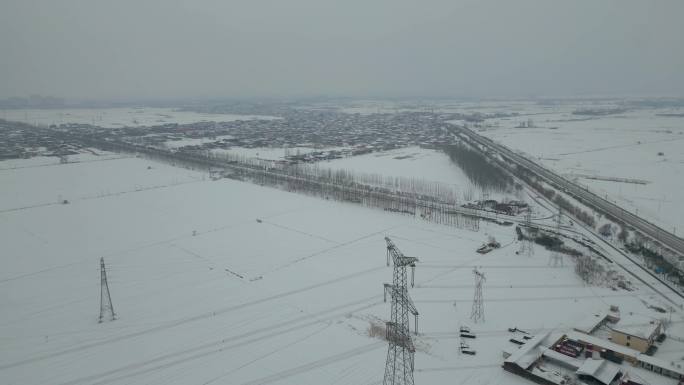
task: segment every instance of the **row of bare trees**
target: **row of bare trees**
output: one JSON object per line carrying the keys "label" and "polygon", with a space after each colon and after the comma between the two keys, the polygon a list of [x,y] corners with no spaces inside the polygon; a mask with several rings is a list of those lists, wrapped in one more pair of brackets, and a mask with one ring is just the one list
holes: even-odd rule
{"label": "row of bare trees", "polygon": [[291,165],[245,157],[235,154],[206,152],[201,155],[225,163],[230,170],[228,176],[235,179],[248,180],[254,183],[275,187],[288,191],[335,200],[355,203],[388,211],[417,216],[427,221],[454,226],[475,231],[479,230],[479,218],[457,211],[456,193],[457,189],[442,183],[432,182],[409,178],[387,178],[380,175],[368,174],[359,174],[346,170],[333,170],[306,164]]}
{"label": "row of bare trees", "polygon": [[[221,160],[230,163],[234,163],[247,166],[287,173],[294,176],[306,178],[313,178],[319,180],[324,180],[330,183],[349,186],[360,185],[375,187],[401,194],[408,194],[435,198],[442,202],[454,205],[458,203],[458,194],[460,190],[456,185],[439,182],[429,181],[419,178],[389,176],[371,173],[364,173],[343,169],[333,169],[322,167],[317,163],[306,163],[288,164],[267,160],[251,158],[242,155],[230,153],[219,153],[206,151],[202,154],[209,158]],[[472,190],[472,186],[468,186],[468,191]]]}
{"label": "row of bare trees", "polygon": [[143,154],[151,158],[189,168],[198,168],[211,170],[223,169],[226,177],[278,188],[289,191],[335,200],[355,203],[384,210],[417,216],[428,221],[479,231],[479,216],[466,213],[456,205],[455,189],[442,184],[399,178],[390,183],[371,183],[385,179],[378,176],[368,175],[360,175],[344,170],[333,170],[301,165],[292,165],[227,153],[216,153],[207,151],[179,152],[121,142],[95,140],[86,142],[90,146],[94,146],[113,151],[122,151]]}

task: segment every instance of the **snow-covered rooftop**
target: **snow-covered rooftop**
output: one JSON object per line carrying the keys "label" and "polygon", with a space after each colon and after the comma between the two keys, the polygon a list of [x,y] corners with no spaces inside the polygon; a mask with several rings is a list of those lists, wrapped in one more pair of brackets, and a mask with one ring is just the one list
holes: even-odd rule
{"label": "snow-covered rooftop", "polygon": [[524,369],[529,368],[536,360],[540,358],[546,349],[542,344],[550,334],[550,332],[545,332],[547,333],[537,335],[523,345],[504,361],[507,362],[513,363]]}
{"label": "snow-covered rooftop", "polygon": [[644,354],[640,354],[638,358],[640,362],[648,364],[674,372],[681,376],[684,376],[684,363],[681,362],[667,361],[663,359],[651,356]]}
{"label": "snow-covered rooftop", "polygon": [[602,359],[587,359],[577,371],[577,374],[591,376],[602,383],[608,385],[613,381],[620,371],[620,367],[610,363]]}
{"label": "snow-covered rooftop", "polygon": [[545,350],[543,354],[546,357],[554,360],[574,370],[576,370],[582,366],[583,362],[581,359],[571,357],[565,354],[561,353],[550,348]]}
{"label": "snow-covered rooftop", "polygon": [[611,350],[622,355],[643,363],[666,369],[684,376],[684,365],[669,361],[668,361],[641,353],[633,349],[600,338],[573,331],[569,331],[566,336],[572,340],[576,340]]}
{"label": "snow-covered rooftop", "polygon": [[537,376],[556,384],[560,385],[565,383],[565,380],[560,372],[553,370],[547,370],[537,367],[532,368],[532,373]]}
{"label": "snow-covered rooftop", "polygon": [[583,318],[583,319],[574,326],[574,330],[587,334],[593,333],[605,320],[609,313],[607,310],[603,310],[603,311],[592,313]]}
{"label": "snow-covered rooftop", "polygon": [[661,325],[659,321],[650,317],[633,313],[628,315],[623,315],[619,323],[611,327],[611,329],[617,332],[644,339],[649,339],[655,333],[658,331]]}
{"label": "snow-covered rooftop", "polygon": [[635,350],[625,346],[617,344],[607,340],[582,333],[574,331],[570,331],[566,334],[569,339],[583,342],[589,344],[607,349],[615,352],[627,357],[631,358],[636,359],[640,353]]}

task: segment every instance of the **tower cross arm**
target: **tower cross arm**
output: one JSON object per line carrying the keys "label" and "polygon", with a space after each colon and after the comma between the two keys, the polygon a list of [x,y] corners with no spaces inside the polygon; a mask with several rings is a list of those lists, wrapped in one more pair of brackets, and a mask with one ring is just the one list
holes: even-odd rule
{"label": "tower cross arm", "polygon": [[408,309],[414,316],[418,316],[420,314],[419,313],[408,293],[404,293],[404,299]]}
{"label": "tower cross arm", "polygon": [[409,312],[416,316],[420,314],[419,313],[407,291],[397,287],[394,285],[385,282],[384,287],[385,293],[389,293],[392,299],[395,299],[406,305]]}
{"label": "tower cross arm", "polygon": [[385,237],[387,244],[387,251],[392,257],[395,266],[401,266],[399,267],[406,266],[415,265],[415,263],[419,261],[418,258],[405,256],[394,244],[390,238]]}
{"label": "tower cross arm", "polygon": [[401,255],[395,258],[395,265],[400,266],[415,266],[415,263],[419,261],[417,258],[413,257],[407,257],[403,255]]}

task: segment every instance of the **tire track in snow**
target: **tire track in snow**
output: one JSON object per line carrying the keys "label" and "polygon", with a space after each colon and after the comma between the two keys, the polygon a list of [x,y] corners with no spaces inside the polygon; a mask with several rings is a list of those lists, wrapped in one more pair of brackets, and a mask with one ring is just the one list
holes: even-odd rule
{"label": "tire track in snow", "polygon": [[419,244],[423,246],[428,247],[453,253],[457,253],[462,251],[462,249],[455,249],[447,248],[436,246],[434,244],[422,241],[406,238],[395,235],[391,235],[393,239],[398,239],[412,243]]}
{"label": "tire track in snow", "polygon": [[[433,276],[432,277],[421,282],[417,285],[419,286],[426,283],[431,282],[435,280],[450,274],[463,267],[477,260],[480,260],[477,257],[466,261],[462,264],[454,266],[451,268],[449,268],[445,271],[439,273]],[[422,265],[418,265],[421,266],[422,268]]]}
{"label": "tire track in snow", "polygon": [[[587,299],[614,298],[633,297],[636,295],[631,292],[627,294],[603,295],[593,295],[571,296],[543,297],[530,297],[492,298],[485,299],[485,302],[517,302],[540,301],[566,300],[573,299]],[[441,303],[468,302],[468,303],[472,302],[472,299],[459,299],[455,300],[451,299],[446,299],[444,300],[414,300],[415,303],[430,303],[434,304]]]}
{"label": "tire track in snow", "polygon": [[291,347],[312,337],[313,336],[318,334],[325,330],[332,325],[330,319],[322,328],[315,331],[299,339],[293,343],[288,343],[255,358],[223,374],[208,381],[203,383],[202,385],[208,385],[217,381],[218,380],[236,372],[274,354]]}
{"label": "tire track in snow", "polygon": [[[136,189],[96,195],[79,197],[71,200],[72,203],[82,201],[101,199],[109,197],[148,191],[153,190],[164,189],[194,183],[205,182],[202,180],[192,180],[190,181],[180,182],[169,184],[152,186]],[[51,206],[64,205],[62,202],[49,202],[45,203],[41,203],[27,206],[4,209],[0,210],[0,214],[7,213]]]}
{"label": "tire track in snow", "polygon": [[654,144],[666,142],[672,142],[676,141],[683,140],[678,138],[674,139],[669,138],[669,139],[651,141],[632,143],[620,145],[607,146],[603,147],[589,149],[578,151],[565,153],[551,154],[552,155],[561,156],[574,155],[594,152],[598,152],[615,149],[632,147],[637,146],[642,146],[648,144]]}
{"label": "tire track in snow", "polygon": [[500,367],[500,364],[482,364],[480,365],[471,365],[457,366],[441,367],[417,369],[414,371],[419,372],[429,372],[450,371],[464,370],[473,369],[482,369],[496,367]]}
{"label": "tire track in snow", "polygon": [[397,226],[394,226],[356,238],[336,245],[313,253],[290,262],[275,268],[263,274],[270,273],[284,269],[303,261],[309,259],[336,249],[341,248],[366,239],[370,238],[379,234],[383,234],[390,230],[402,226],[401,225]]}
{"label": "tire track in snow", "polygon": [[[190,233],[177,236],[136,246],[114,252],[111,252],[100,254],[104,257],[110,257],[118,255],[126,254],[137,251],[166,244],[171,244],[176,241],[193,237]],[[77,262],[56,266],[38,271],[30,272],[2,279],[0,279],[0,284],[5,282],[32,276],[58,269],[74,266],[91,259],[91,257],[87,257]],[[247,223],[247,221],[243,221],[208,230],[202,232],[198,232],[195,236],[200,236],[209,233],[216,232],[243,225]],[[189,183],[196,183],[194,182],[186,182]]]}
{"label": "tire track in snow", "polygon": [[354,278],[386,268],[384,264],[381,266],[350,274],[320,283],[289,291],[252,301],[220,309],[212,312],[208,312],[170,322],[165,324],[131,333],[120,336],[116,336],[95,342],[62,350],[57,352],[44,354],[0,365],[0,370],[11,368],[41,361],[51,358],[84,350],[103,345],[139,337],[148,334],[162,331],[201,320],[207,319],[215,316],[232,312],[260,304],[287,297],[293,295],[303,293],[308,291]]}
{"label": "tire track in snow", "polygon": [[88,163],[108,161],[113,160],[128,159],[135,158],[130,156],[116,156],[112,157],[103,159],[81,160],[70,161],[65,164],[57,162],[58,163],[51,163],[32,165],[25,166],[7,167],[0,168],[0,171],[17,170],[21,169],[34,168],[50,167],[57,166],[63,166],[71,164],[75,164]]}
{"label": "tire track in snow", "polygon": [[[456,331],[446,331],[440,332],[438,331],[421,333],[419,336],[430,339],[456,339],[461,338],[460,333],[457,329]],[[509,331],[506,329],[489,329],[485,330],[475,330],[477,337],[498,337],[506,335],[513,335],[514,333]],[[523,328],[533,335],[542,334],[540,333],[559,331],[559,327],[543,327],[541,328]],[[626,327],[639,327],[648,326],[650,323],[638,322],[633,322],[622,325]],[[684,320],[682,321],[672,321],[673,324],[683,324]]]}
{"label": "tire track in snow", "polygon": [[[543,288],[582,288],[588,286],[581,284],[533,284],[511,285],[500,284],[500,285],[487,284],[486,287],[491,288],[520,289]],[[414,287],[424,289],[472,289],[473,285],[472,284],[454,285],[427,285],[419,284]]]}
{"label": "tire track in snow", "polygon": [[278,224],[273,222],[267,221],[266,221],[262,219],[261,222],[278,228],[293,232],[310,237],[325,241],[329,243],[333,243],[339,245],[340,243],[336,241],[320,236],[310,233],[306,232],[290,227]]}
{"label": "tire track in snow", "polygon": [[37,204],[26,206],[18,207],[0,210],[0,214],[5,213],[19,211],[35,208],[45,207],[55,205],[62,205],[62,203],[58,202],[51,202],[47,203]]}
{"label": "tire track in snow", "polygon": [[75,262],[69,264],[61,265],[28,273],[26,273],[6,278],[0,279],[0,283],[3,283],[32,276],[56,270],[73,266],[82,263],[80,262]]}
{"label": "tire track in snow", "polygon": [[[456,233],[449,233],[427,228],[414,225],[409,226],[417,231],[428,232],[432,233],[437,234],[445,238],[450,238],[462,240],[469,240],[475,242],[480,242],[481,239],[473,237],[469,237]],[[411,242],[418,242],[414,240],[405,239]],[[435,247],[434,245],[430,245],[430,247]],[[398,237],[395,234],[394,237]]]}
{"label": "tire track in snow", "polygon": [[[207,263],[209,268],[213,270],[217,265],[215,262],[203,256],[184,247],[178,245],[174,243],[170,245],[184,252],[189,255],[193,256]],[[246,277],[244,275],[224,266],[223,265],[223,270],[228,273],[238,278],[242,281],[246,281]]]}
{"label": "tire track in snow", "polygon": [[266,384],[290,377],[316,369],[320,367],[329,365],[349,358],[375,350],[381,347],[387,346],[387,342],[377,342],[366,345],[337,354],[290,369],[279,372],[269,376],[254,380],[241,384],[242,385],[255,385]]}
{"label": "tire track in snow", "polygon": [[[291,332],[307,328],[314,325],[327,322],[351,312],[357,312],[375,306],[383,302],[378,301],[347,311],[334,314],[302,324],[283,329],[284,325],[288,325],[311,319],[312,315],[309,314],[287,322],[286,324],[280,323],[236,336],[229,337],[172,353],[167,354],[142,362],[138,362],[104,372],[99,373],[62,383],[59,385],[74,385],[84,383],[101,385],[137,376],[191,361],[214,354],[248,345]],[[370,301],[380,296],[373,296],[356,301],[317,313],[312,314],[316,317],[333,312],[340,309]],[[240,342],[236,342],[252,336],[256,337]],[[135,372],[122,374],[120,372],[133,371]],[[121,374],[111,378],[105,378],[116,374]],[[158,364],[151,367],[145,367],[153,364]],[[262,332],[267,334],[259,336]],[[94,379],[100,381],[93,383]],[[174,361],[163,362],[171,359]],[[189,354],[193,355],[182,357]]]}
{"label": "tire track in snow", "polygon": [[458,264],[460,265],[436,264],[420,264],[420,268],[445,269],[471,269],[480,267],[486,269],[539,269],[558,270],[558,268],[546,265],[487,265],[483,264],[473,265]]}

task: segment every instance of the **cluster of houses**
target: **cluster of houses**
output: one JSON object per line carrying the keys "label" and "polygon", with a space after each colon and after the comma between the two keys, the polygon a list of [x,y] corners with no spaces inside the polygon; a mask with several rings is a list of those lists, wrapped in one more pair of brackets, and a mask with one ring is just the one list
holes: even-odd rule
{"label": "cluster of houses", "polygon": [[0,121],[0,160],[28,158],[36,156],[54,156],[61,157],[79,153],[80,146],[59,136],[59,134],[43,130],[37,130],[26,124],[17,122]]}
{"label": "cluster of houses", "polygon": [[[316,148],[337,147],[345,147],[354,149],[353,155],[414,145],[433,147],[451,143],[455,139],[444,129],[447,116],[437,120],[433,114],[414,112],[404,112],[396,114],[376,114],[368,115],[340,113],[333,111],[315,111],[294,109],[283,112],[281,119],[247,120],[240,120],[225,122],[200,122],[188,124],[169,124],[141,129],[137,127],[126,127],[103,129],[108,137],[114,137],[139,144],[157,146],[167,141],[182,139],[210,138],[222,136],[227,138],[195,145],[190,145],[181,150],[204,150],[218,148],[241,147],[245,148],[274,147],[281,148],[303,146]],[[309,161],[330,156],[342,156],[334,153],[324,154],[311,154],[306,158],[299,161]],[[292,160],[298,160],[294,154]]]}
{"label": "cluster of houses", "polygon": [[287,162],[311,162],[392,149],[412,145],[435,147],[454,142],[454,138],[445,128],[446,122],[459,114],[437,114],[425,112],[401,112],[390,114],[352,114],[331,110],[312,110],[292,108],[280,110],[278,118],[237,120],[224,122],[198,122],[186,124],[171,123],[148,127],[115,127],[107,128],[86,124],[73,124],[69,123],[51,126],[49,130],[38,130],[26,124],[1,121],[0,138],[0,158],[21,158],[39,155],[34,149],[39,149],[50,155],[69,154],[69,149],[56,147],[70,142],[64,139],[75,136],[124,142],[146,146],[159,147],[168,142],[181,139],[203,139],[200,144],[194,143],[178,148],[182,151],[206,150],[235,147],[248,148],[270,147],[274,148],[305,147],[325,149],[335,147],[335,150],[315,150],[306,154],[288,155]]}
{"label": "cluster of houses", "polygon": [[[539,384],[550,385],[588,384],[595,385],[645,385],[651,382],[642,379],[644,374],[633,368],[637,368],[656,373],[662,384],[666,378],[671,378],[670,383],[684,384],[684,361],[674,361],[656,357],[657,345],[665,339],[662,321],[633,313],[622,315],[614,305],[610,309],[589,315],[572,330],[557,333],[553,332],[542,333],[527,341],[518,348],[504,351],[503,369]],[[604,333],[597,333],[600,329]]]}

